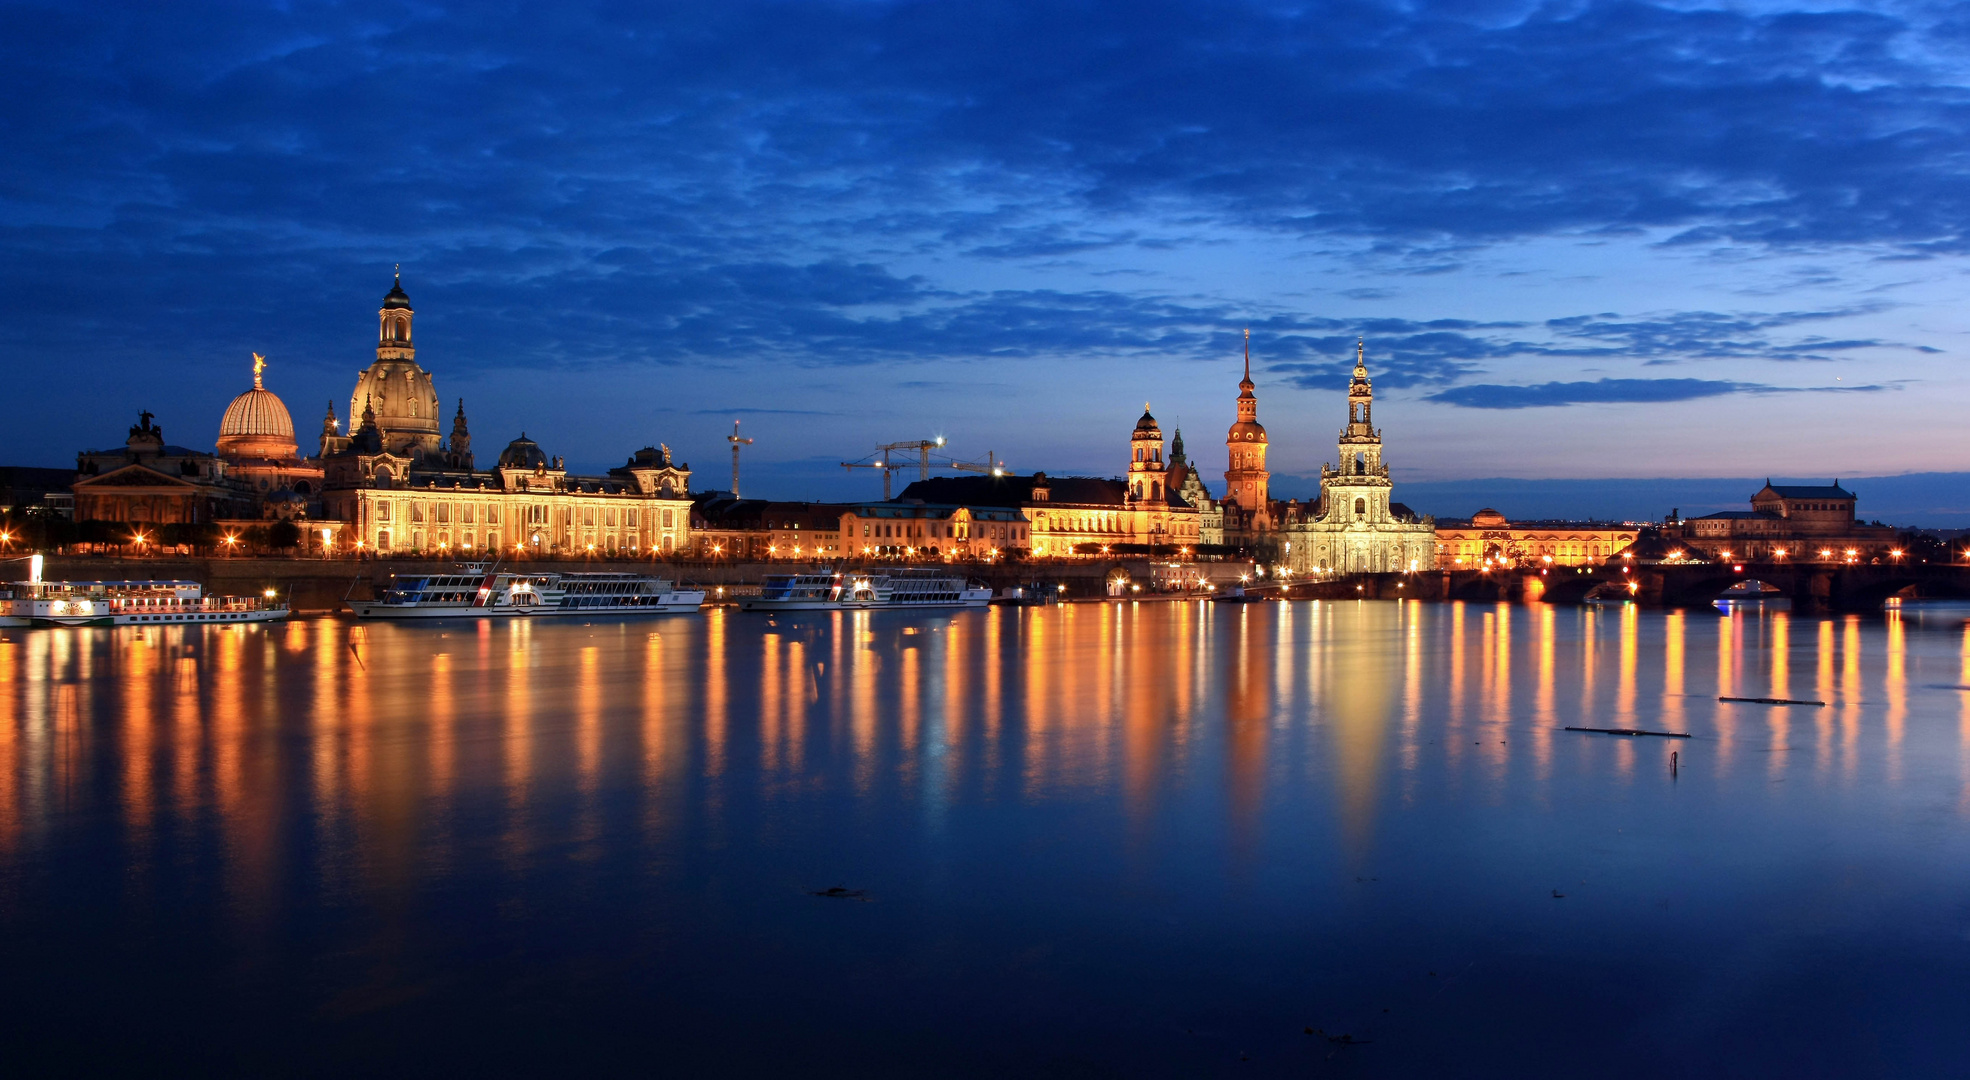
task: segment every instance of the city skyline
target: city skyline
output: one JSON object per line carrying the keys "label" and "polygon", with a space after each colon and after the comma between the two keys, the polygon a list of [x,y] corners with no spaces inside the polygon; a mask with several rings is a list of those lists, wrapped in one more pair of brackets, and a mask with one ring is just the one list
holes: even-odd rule
{"label": "city skyline", "polygon": [[[732,419],[745,422],[752,490],[785,497],[868,495],[875,479],[836,468],[879,442],[944,435],[963,458],[995,451],[1014,468],[1118,474],[1135,403],[1148,398],[1221,491],[1219,437],[1233,419],[1242,330],[1249,325],[1278,493],[1309,495],[1341,422],[1354,340],[1366,337],[1399,484],[1484,478],[1849,477],[1955,472],[1970,456],[1958,412],[1963,233],[1957,165],[1933,146],[1961,132],[1954,88],[1963,45],[1919,9],[1690,11],[1640,5],[1408,14],[1361,5],[1303,13],[1168,5],[1117,13],[877,5],[622,15],[561,8],[522,25],[471,12],[9,11],[3,49],[24,78],[9,108],[17,148],[2,189],[9,369],[54,401],[0,432],[7,463],[64,466],[78,449],[113,445],[137,409],[153,410],[174,441],[209,446],[223,402],[248,385],[253,352],[303,428],[367,360],[373,307],[397,262],[419,307],[425,364],[494,446],[525,431],[576,465],[616,465],[620,446],[666,440],[707,479],[720,473]],[[1946,513],[1962,478],[1941,476],[1927,504]]]}

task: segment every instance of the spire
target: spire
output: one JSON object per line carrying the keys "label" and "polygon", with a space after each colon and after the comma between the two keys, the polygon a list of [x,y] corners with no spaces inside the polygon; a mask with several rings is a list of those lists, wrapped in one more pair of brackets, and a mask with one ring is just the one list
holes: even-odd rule
{"label": "spire", "polygon": [[1250,382],[1250,331],[1248,326],[1244,330],[1244,372],[1243,381]]}
{"label": "spire", "polygon": [[262,380],[262,373],[266,365],[265,358],[256,352],[252,354],[253,360],[254,389],[258,390],[263,389]]}
{"label": "spire", "polygon": [[331,400],[328,405],[322,432],[326,435],[333,435],[337,433],[338,419],[334,409],[334,404]]}
{"label": "spire", "polygon": [[376,425],[376,418],[373,409],[372,395],[366,394],[364,407],[361,417],[361,426],[365,429],[374,429]]}

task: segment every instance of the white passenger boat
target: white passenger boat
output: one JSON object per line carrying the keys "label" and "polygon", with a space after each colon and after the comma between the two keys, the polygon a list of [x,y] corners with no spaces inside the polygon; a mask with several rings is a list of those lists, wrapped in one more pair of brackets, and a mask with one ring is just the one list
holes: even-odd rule
{"label": "white passenger boat", "polygon": [[243,623],[275,621],[289,616],[289,604],[271,589],[261,596],[206,596],[199,582],[175,580],[141,580],[41,581],[42,556],[31,556],[30,580],[10,584],[6,597],[0,600],[0,626],[120,626],[125,625]]}
{"label": "white passenger boat", "polygon": [[969,583],[965,577],[933,568],[901,568],[857,571],[803,573],[767,576],[761,587],[761,596],[742,599],[741,609],[753,611],[956,608],[986,606],[992,598],[990,588]]}
{"label": "white passenger boat", "polygon": [[695,613],[706,598],[703,590],[678,588],[673,581],[625,572],[574,573],[502,571],[470,564],[442,574],[394,575],[379,599],[349,602],[358,618],[420,619],[585,616],[629,616]]}

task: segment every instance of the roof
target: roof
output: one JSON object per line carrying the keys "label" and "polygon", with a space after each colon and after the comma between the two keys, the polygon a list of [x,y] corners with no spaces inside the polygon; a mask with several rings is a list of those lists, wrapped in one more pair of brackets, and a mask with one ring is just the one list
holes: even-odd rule
{"label": "roof", "polygon": [[1832,486],[1784,486],[1767,484],[1765,488],[1787,499],[1856,499],[1857,495],[1841,488],[1837,481]]}
{"label": "roof", "polygon": [[[924,502],[965,506],[987,506],[1017,508],[1032,504],[1033,488],[1044,485],[1048,489],[1049,504],[1121,506],[1127,502],[1127,483],[1121,479],[1071,476],[1050,477],[1043,473],[1027,475],[938,477],[912,482],[896,500],[920,499]],[[1165,505],[1188,509],[1190,505],[1172,485],[1165,483]]]}
{"label": "roof", "polygon": [[1776,516],[1768,513],[1757,511],[1722,511],[1689,520],[1739,520],[1758,519],[1777,520]]}

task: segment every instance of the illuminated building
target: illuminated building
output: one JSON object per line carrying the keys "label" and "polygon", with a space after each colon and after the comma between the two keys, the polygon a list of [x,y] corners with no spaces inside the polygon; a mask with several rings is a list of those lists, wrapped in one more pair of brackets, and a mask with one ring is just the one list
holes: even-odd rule
{"label": "illuminated building", "polygon": [[1438,519],[1435,530],[1437,565],[1440,569],[1478,569],[1488,565],[1542,565],[1565,566],[1597,565],[1634,542],[1639,534],[1635,527],[1619,523],[1556,521],[1511,522],[1496,510],[1485,508],[1467,520]]}
{"label": "illuminated building", "polygon": [[890,501],[840,504],[737,499],[724,491],[702,495],[693,503],[692,530],[695,553],[699,558],[809,560],[884,558],[915,560],[989,559],[1025,550],[1029,540],[1027,520],[1014,508],[931,504],[910,496]]}
{"label": "illuminated building", "polygon": [[1773,486],[1770,481],[1750,498],[1750,511],[1729,511],[1685,520],[1672,511],[1663,529],[1665,537],[1677,539],[1713,558],[1756,560],[1789,558],[1840,561],[1878,557],[1895,548],[1896,530],[1879,524],[1861,524],[1855,518],[1857,495],[1842,488],[1837,480],[1829,486]]}
{"label": "illuminated building", "polygon": [[342,435],[331,405],[322,430],[323,505],[326,514],[350,525],[341,543],[381,554],[418,553],[464,557],[493,551],[545,555],[655,554],[690,549],[689,466],[674,464],[667,446],[646,447],[603,476],[577,476],[523,433],[503,450],[492,470],[477,471],[462,399],[453,415],[448,441],[441,434],[440,403],[433,377],[417,363],[413,335],[414,310],[398,279],[383,301],[375,361],[359,375],[351,400],[352,430]]}
{"label": "illuminated building", "polygon": [[1322,467],[1320,502],[1304,520],[1289,521],[1284,531],[1289,543],[1289,566],[1296,572],[1323,570],[1348,573],[1404,571],[1433,568],[1436,564],[1435,521],[1428,516],[1420,517],[1393,499],[1388,466],[1382,459],[1382,438],[1372,421],[1372,387],[1365,364],[1365,349],[1358,344],[1357,361],[1349,387],[1347,423],[1338,440],[1338,465]]}
{"label": "illuminated building", "polygon": [[918,499],[927,504],[963,507],[978,516],[994,510],[1012,510],[1024,521],[1020,526],[1006,526],[988,518],[980,527],[1030,531],[1030,555],[1040,558],[1098,557],[1115,554],[1182,554],[1201,542],[1201,514],[1175,487],[1187,482],[1188,466],[1165,461],[1160,426],[1147,408],[1131,430],[1128,478],[1049,477],[1044,471],[1027,476],[940,477],[917,481],[904,490],[898,501]]}
{"label": "illuminated building", "polygon": [[262,517],[301,518],[309,516],[309,503],[319,495],[324,474],[319,462],[300,456],[291,417],[281,398],[263,386],[264,357],[254,354],[253,386],[233,399],[222,416],[217,444],[217,454],[227,462],[229,478],[251,491],[261,507]]}
{"label": "illuminated building", "polygon": [[160,524],[198,524],[245,516],[252,512],[252,500],[246,490],[229,478],[227,461],[216,455],[168,444],[150,412],[142,412],[138,425],[131,426],[125,446],[120,450],[85,451],[78,455],[78,475],[73,487],[75,520]]}
{"label": "illuminated building", "polygon": [[1255,385],[1250,376],[1250,333],[1246,330],[1245,372],[1239,384],[1240,393],[1236,402],[1237,418],[1227,432],[1227,451],[1226,492],[1221,509],[1223,519],[1221,527],[1227,536],[1222,542],[1237,545],[1273,531],[1275,524],[1274,510],[1269,497],[1269,473],[1265,464],[1269,445],[1266,429],[1258,422]]}

